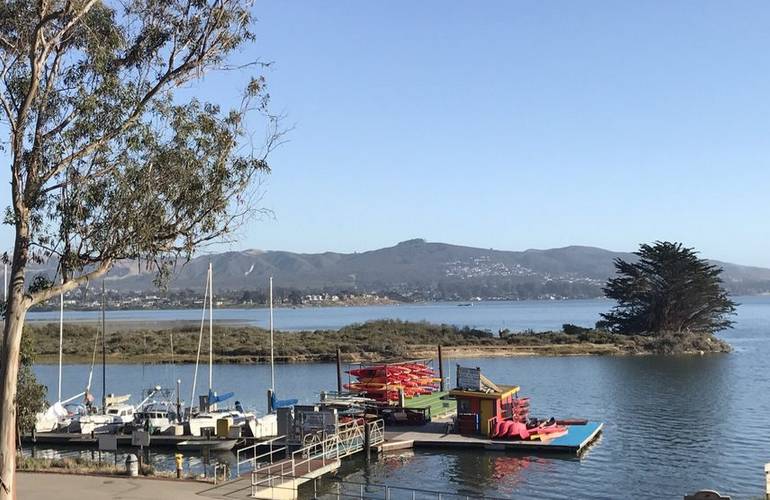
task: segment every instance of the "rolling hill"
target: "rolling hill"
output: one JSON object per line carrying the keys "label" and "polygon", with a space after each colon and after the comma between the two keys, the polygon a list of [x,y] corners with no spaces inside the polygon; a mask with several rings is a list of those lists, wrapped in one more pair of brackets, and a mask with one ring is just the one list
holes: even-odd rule
{"label": "rolling hill", "polygon": [[[541,250],[509,251],[477,248],[413,239],[385,248],[359,253],[329,253],[307,254],[279,251],[250,250],[212,254],[198,257],[176,267],[169,289],[200,289],[205,279],[208,264],[212,261],[215,271],[214,285],[217,290],[253,290],[264,289],[269,276],[273,276],[277,286],[304,291],[369,291],[425,299],[509,298],[566,297],[594,297],[601,294],[601,286],[614,272],[613,262],[614,258],[635,259],[635,255],[592,247],[578,246]],[[770,292],[770,269],[715,262],[723,268],[725,285],[736,294]],[[117,290],[151,290],[153,274],[133,262],[120,262],[107,276],[107,287]]]}

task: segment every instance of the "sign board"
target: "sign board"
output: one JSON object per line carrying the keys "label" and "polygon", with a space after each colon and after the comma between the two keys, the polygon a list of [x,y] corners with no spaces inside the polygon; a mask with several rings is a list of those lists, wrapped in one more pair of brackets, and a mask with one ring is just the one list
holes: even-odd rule
{"label": "sign board", "polygon": [[457,388],[466,390],[479,391],[482,389],[480,368],[468,368],[457,365]]}
{"label": "sign board", "polygon": [[150,445],[150,434],[143,430],[136,430],[132,432],[132,446],[141,447],[145,447]]}
{"label": "sign board", "polygon": [[117,451],[117,435],[98,435],[98,447],[99,451]]}
{"label": "sign board", "polygon": [[313,413],[306,413],[302,414],[303,420],[302,431],[305,434],[321,430],[329,434],[334,434],[336,430],[337,418],[336,410],[330,411],[321,411]]}

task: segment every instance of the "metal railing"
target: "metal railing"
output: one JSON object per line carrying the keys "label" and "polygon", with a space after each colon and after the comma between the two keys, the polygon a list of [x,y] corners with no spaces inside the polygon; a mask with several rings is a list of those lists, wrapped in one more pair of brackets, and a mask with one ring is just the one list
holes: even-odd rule
{"label": "metal railing", "polygon": [[[264,458],[268,457],[269,463],[273,464],[273,455],[276,453],[284,452],[284,459],[289,449],[285,445],[278,448],[274,448],[274,443],[281,439],[285,439],[285,436],[277,436],[268,440],[257,442],[250,446],[236,450],[236,476],[240,478],[241,470],[241,465],[251,463],[251,470],[257,469],[257,462]],[[268,446],[270,451],[257,455],[257,449],[261,446]],[[247,456],[251,452],[253,456]],[[247,457],[242,459],[242,456]]]}
{"label": "metal railing", "polygon": [[[338,425],[335,433],[322,441],[310,444],[293,452],[286,460],[263,467],[261,463],[257,463],[251,474],[251,484],[252,496],[256,496],[258,488],[276,488],[276,481],[279,485],[288,479],[306,479],[306,475],[331,463],[335,463],[344,458],[364,449],[368,426],[370,447],[384,442],[384,423],[381,419],[373,422],[362,422],[354,421]],[[297,486],[292,484],[292,489]]]}

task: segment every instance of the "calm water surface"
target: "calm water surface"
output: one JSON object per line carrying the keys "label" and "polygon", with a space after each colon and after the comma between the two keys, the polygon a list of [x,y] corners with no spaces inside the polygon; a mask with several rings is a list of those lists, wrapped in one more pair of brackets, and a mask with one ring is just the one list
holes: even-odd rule
{"label": "calm water surface", "polygon": [[[462,360],[465,365],[478,366],[494,381],[521,385],[523,394],[532,397],[532,410],[535,415],[589,418],[606,422],[604,435],[579,459],[493,453],[439,452],[407,452],[388,455],[368,466],[357,460],[346,463],[340,475],[349,480],[517,498],[678,498],[697,489],[712,488],[736,498],[761,498],[764,484],[763,464],[770,461],[770,375],[767,368],[770,350],[770,297],[741,298],[736,327],[723,335],[735,348],[734,354],[678,357],[545,357]],[[471,307],[437,305],[384,308],[356,308],[376,311],[367,318],[356,312],[355,321],[387,316],[465,324],[493,329],[502,327],[543,329],[557,327],[566,322],[591,325],[609,303],[602,301],[549,302],[478,305]],[[108,391],[138,395],[142,387],[182,380],[185,399],[189,399],[192,366],[109,365],[108,369]],[[334,366],[328,364],[278,365],[277,371],[279,397],[298,397],[306,402],[314,401],[319,391],[335,387]],[[264,394],[270,378],[268,366],[221,365],[214,368],[215,388],[234,391],[245,404],[264,412]],[[88,367],[83,365],[64,366],[64,395],[79,392],[87,380]],[[330,309],[292,310],[291,326],[312,324],[310,311],[325,315],[318,322],[318,326],[349,322],[332,319]],[[37,365],[36,374],[55,392],[56,366]],[[153,459],[162,467],[169,459],[161,454]],[[207,374],[202,370],[198,379],[207,382]]]}
{"label": "calm water surface", "polygon": [[[519,330],[530,328],[537,330],[558,329],[566,322],[591,326],[596,322],[599,313],[608,310],[610,302],[606,300],[572,300],[568,301],[502,301],[474,302],[472,306],[461,307],[456,303],[406,304],[385,306],[275,308],[274,313],[274,324],[277,329],[288,330],[336,329],[355,323],[359,323],[374,319],[395,319],[453,324],[497,331],[504,328]],[[106,312],[108,321],[156,321],[179,320],[200,322],[202,311],[193,309],[148,311],[144,310],[123,310]],[[216,320],[244,323],[268,328],[268,309],[216,309],[214,315]],[[98,311],[65,311],[65,321],[96,321],[101,317]],[[27,317],[30,321],[58,321],[59,311],[31,312]]]}

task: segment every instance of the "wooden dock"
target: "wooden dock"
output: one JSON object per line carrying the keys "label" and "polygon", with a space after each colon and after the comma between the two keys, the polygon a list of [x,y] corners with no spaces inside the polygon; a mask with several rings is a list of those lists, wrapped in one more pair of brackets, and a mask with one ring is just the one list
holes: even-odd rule
{"label": "wooden dock", "polygon": [[525,441],[492,439],[481,436],[472,436],[453,433],[447,433],[447,422],[433,422],[425,426],[404,428],[398,430],[385,432],[386,442],[379,447],[380,451],[389,451],[411,448],[479,449],[493,451],[515,451],[533,453],[542,453],[579,454],[598,437],[602,430],[603,424],[599,422],[589,422],[584,425],[569,425],[567,435],[544,441]]}

